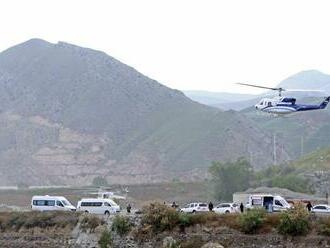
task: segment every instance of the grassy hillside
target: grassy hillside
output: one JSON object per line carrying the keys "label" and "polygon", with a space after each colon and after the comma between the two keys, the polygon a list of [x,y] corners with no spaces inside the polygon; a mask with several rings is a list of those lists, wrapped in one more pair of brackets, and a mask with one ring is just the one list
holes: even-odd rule
{"label": "grassy hillside", "polygon": [[[9,166],[7,162],[0,163],[4,171],[3,178],[8,177],[9,173],[5,168],[10,168],[11,179],[2,183],[25,184],[69,184],[78,185],[91,183],[94,177],[104,177],[111,183],[121,183],[156,182],[173,179],[192,180],[205,178],[205,172],[213,160],[233,160],[239,157],[249,157],[253,154],[252,164],[258,169],[272,163],[272,142],[270,136],[241,114],[231,111],[226,112],[193,102],[181,92],[164,86],[102,52],[61,42],[54,44],[38,39],[33,39],[0,53],[0,101],[4,127],[10,127],[10,132],[3,132],[12,141],[15,133],[19,133],[18,126],[31,125],[34,131],[30,133],[26,131],[15,141],[4,144],[6,139],[0,140],[0,159],[4,161],[17,161]],[[14,172],[22,167],[27,171],[24,178],[17,176]],[[289,158],[285,150],[277,159],[283,161]],[[6,159],[1,154],[6,154]]]}
{"label": "grassy hillside", "polygon": [[[301,156],[322,148],[330,147],[330,107],[326,109],[294,114],[285,116],[274,117],[251,108],[246,109],[241,112],[258,124],[258,127],[272,135],[276,134],[277,142],[287,151],[293,159],[297,158]],[[298,101],[305,103],[320,103],[323,98],[305,98]]]}
{"label": "grassy hillside", "polygon": [[326,148],[324,149],[318,150],[304,156],[298,160],[292,163],[291,166],[295,168],[298,171],[307,171],[326,170],[330,170],[330,148]]}

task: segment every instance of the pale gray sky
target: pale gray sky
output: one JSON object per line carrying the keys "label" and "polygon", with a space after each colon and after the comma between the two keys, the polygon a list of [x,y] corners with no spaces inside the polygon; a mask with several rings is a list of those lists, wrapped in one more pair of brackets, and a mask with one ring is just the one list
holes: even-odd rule
{"label": "pale gray sky", "polygon": [[2,0],[0,4],[0,51],[31,38],[41,38],[51,42],[64,41],[104,51],[110,55],[135,68],[144,74],[164,84],[177,89],[196,89],[214,91],[224,91],[257,92],[252,89],[234,86],[235,82],[257,83],[271,86],[290,75],[305,69],[317,69],[330,74],[330,36],[329,31],[330,17],[329,13],[330,1],[313,0],[229,0],[225,1],[215,0],[166,0],[162,1],[152,0],[114,0],[58,0],[54,1],[44,0]]}

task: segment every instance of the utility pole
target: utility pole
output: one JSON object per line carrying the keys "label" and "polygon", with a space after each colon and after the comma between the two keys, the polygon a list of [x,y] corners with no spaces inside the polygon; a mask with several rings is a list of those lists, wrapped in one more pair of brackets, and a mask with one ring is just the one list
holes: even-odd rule
{"label": "utility pole", "polygon": [[301,136],[301,156],[303,156],[304,152],[304,138],[305,137]]}
{"label": "utility pole", "polygon": [[276,150],[276,133],[274,133],[273,136],[273,157],[274,165],[278,164],[277,163]]}

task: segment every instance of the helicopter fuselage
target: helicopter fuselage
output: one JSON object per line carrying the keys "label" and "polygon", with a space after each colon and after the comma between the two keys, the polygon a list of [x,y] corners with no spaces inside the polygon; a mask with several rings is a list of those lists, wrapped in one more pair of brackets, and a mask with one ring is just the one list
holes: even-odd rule
{"label": "helicopter fuselage", "polygon": [[294,98],[278,97],[280,98],[274,98],[270,99],[266,98],[263,99],[257,104],[255,106],[256,109],[267,113],[276,114],[289,114],[297,112],[315,110],[323,109],[326,108],[327,104],[329,103],[330,97],[327,97],[322,103],[318,105],[306,104],[296,104],[296,99]]}

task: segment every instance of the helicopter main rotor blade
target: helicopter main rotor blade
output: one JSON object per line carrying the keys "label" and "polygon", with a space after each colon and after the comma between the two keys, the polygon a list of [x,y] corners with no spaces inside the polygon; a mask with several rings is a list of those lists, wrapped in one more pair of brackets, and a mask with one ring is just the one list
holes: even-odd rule
{"label": "helicopter main rotor blade", "polygon": [[279,88],[269,87],[256,85],[243,83],[238,83],[236,84],[247,86],[258,88],[268,89],[272,90],[281,91],[285,91],[285,89],[281,88]]}
{"label": "helicopter main rotor blade", "polygon": [[316,90],[302,89],[286,89],[286,91],[293,92],[326,92],[323,90]]}

